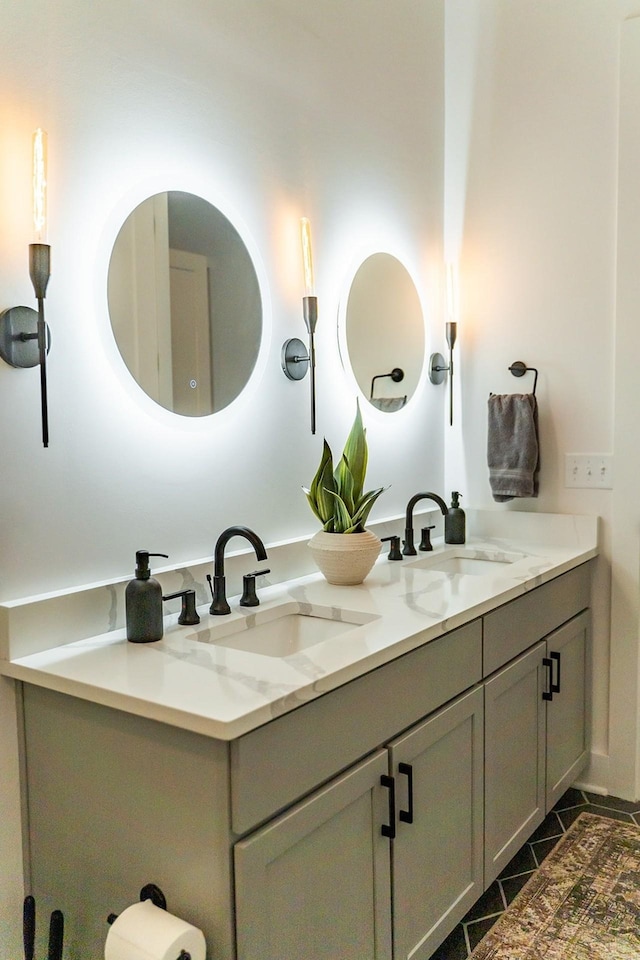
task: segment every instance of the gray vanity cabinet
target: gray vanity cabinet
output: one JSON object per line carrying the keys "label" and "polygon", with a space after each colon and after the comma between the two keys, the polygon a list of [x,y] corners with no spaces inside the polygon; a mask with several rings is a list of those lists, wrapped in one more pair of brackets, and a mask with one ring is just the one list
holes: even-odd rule
{"label": "gray vanity cabinet", "polygon": [[546,812],[550,810],[574,781],[587,762],[589,721],[588,708],[589,702],[588,689],[590,680],[589,663],[590,616],[587,611],[574,618],[547,638],[547,653],[552,662],[546,668],[559,691],[552,691],[552,699],[546,701]]}
{"label": "gray vanity cabinet", "polygon": [[393,871],[393,932],[395,960],[426,960],[483,892],[483,697],[481,687],[477,687],[391,743],[390,748],[391,769],[397,785],[398,816],[396,838],[392,841]]}
{"label": "gray vanity cabinet", "polygon": [[[302,956],[322,960],[380,960],[384,958],[426,960],[483,891],[482,845],[483,695],[478,686],[400,736],[388,745],[235,846],[236,911],[238,960],[299,960]],[[389,787],[383,787],[380,778],[391,774],[394,780],[395,816],[389,810]],[[382,826],[391,828],[392,837],[383,837]]]}
{"label": "gray vanity cabinet", "polygon": [[235,845],[235,881],[238,960],[299,960],[305,956],[317,960],[392,960],[389,899],[390,883],[390,846],[379,828],[387,816],[385,791],[380,789],[380,778],[387,773],[387,752],[381,750],[256,833]]}
{"label": "gray vanity cabinet", "polygon": [[[541,625],[556,628],[485,681],[485,887],[494,880],[585,766],[588,753],[588,705],[590,620],[588,611],[589,575],[587,567],[581,567],[486,616],[484,620],[484,663],[495,667],[497,651],[507,649],[506,638],[513,635],[512,649],[521,649]],[[537,608],[539,616],[531,618]]]}
{"label": "gray vanity cabinet", "polygon": [[30,883],[42,910],[64,908],[69,956],[102,956],[107,913],[121,911],[147,881],[164,888],[172,910],[202,928],[209,946],[209,960],[409,960],[427,960],[538,824],[587,761],[588,739],[589,569],[585,564],[227,743],[32,684],[23,683],[23,770],[29,827]]}
{"label": "gray vanity cabinet", "polygon": [[485,685],[485,886],[492,882],[545,817],[545,711],[542,699],[543,663],[547,647],[543,641],[493,676]]}

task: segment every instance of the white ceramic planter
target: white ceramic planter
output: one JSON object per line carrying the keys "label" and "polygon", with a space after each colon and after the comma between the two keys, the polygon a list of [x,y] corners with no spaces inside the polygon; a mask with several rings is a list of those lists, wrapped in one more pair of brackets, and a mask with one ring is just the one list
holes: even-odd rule
{"label": "white ceramic planter", "polygon": [[315,562],[327,581],[335,585],[353,585],[362,583],[371,570],[381,550],[381,540],[370,531],[354,534],[336,534],[320,531],[311,538],[308,544]]}

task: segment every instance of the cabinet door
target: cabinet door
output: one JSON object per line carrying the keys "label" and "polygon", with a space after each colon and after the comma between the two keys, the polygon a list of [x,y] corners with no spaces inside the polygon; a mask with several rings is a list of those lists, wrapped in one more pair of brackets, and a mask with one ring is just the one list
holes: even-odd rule
{"label": "cabinet door", "polygon": [[483,795],[483,690],[478,687],[390,744],[391,765],[396,784],[396,801],[398,808],[397,834],[393,844],[393,931],[395,960],[411,957],[415,960],[427,960],[483,891],[482,832]]}
{"label": "cabinet door", "polygon": [[388,794],[380,785],[380,777],[387,774],[388,762],[386,751],[379,751],[286,813],[235,846],[237,950],[238,960],[338,960],[391,960],[390,907],[390,841],[381,835],[381,824],[388,822]]}
{"label": "cabinet door", "polygon": [[589,743],[588,738],[587,695],[590,618],[588,612],[584,612],[547,637],[547,655],[551,662],[550,668],[553,685],[552,699],[547,702],[546,810],[550,810],[567,789],[575,780],[587,761]]}
{"label": "cabinet door", "polygon": [[543,661],[546,651],[545,641],[541,641],[526,653],[492,677],[485,686],[485,887],[491,883],[545,817],[545,703],[542,698],[543,686]]}

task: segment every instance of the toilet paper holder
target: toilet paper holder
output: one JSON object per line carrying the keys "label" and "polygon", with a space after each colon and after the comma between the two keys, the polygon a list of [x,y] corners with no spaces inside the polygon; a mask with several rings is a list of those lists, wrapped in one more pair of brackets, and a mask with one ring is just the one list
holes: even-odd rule
{"label": "toilet paper holder", "polygon": [[[165,896],[163,892],[156,884],[148,883],[141,889],[139,898],[141,902],[146,900],[150,900],[157,907],[164,910],[168,909]],[[191,960],[191,953],[182,949],[176,960]],[[112,913],[107,918],[107,924],[112,925],[117,918],[118,914]]]}

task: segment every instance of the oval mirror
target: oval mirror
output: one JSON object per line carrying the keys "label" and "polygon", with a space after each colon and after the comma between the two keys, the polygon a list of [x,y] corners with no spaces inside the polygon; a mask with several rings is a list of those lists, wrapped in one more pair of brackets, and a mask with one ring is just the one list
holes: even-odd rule
{"label": "oval mirror", "polygon": [[108,274],[108,301],[110,320],[118,348],[130,373],[149,397],[170,411],[183,416],[200,417],[220,411],[238,397],[249,380],[258,356],[262,332],[262,308],[258,278],[248,251],[237,230],[220,211],[204,199],[186,192],[171,191],[151,196],[133,210],[118,233],[111,256]]}
{"label": "oval mirror", "polygon": [[415,392],[422,372],[425,350],[425,333],[422,306],[414,282],[403,264],[392,255],[385,253],[377,253],[368,257],[359,267],[354,276],[342,312],[342,349],[346,349],[351,367],[359,388],[372,405],[386,412],[394,412],[402,408]]}

